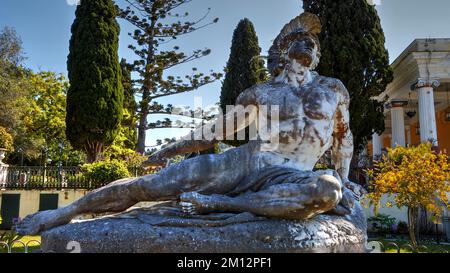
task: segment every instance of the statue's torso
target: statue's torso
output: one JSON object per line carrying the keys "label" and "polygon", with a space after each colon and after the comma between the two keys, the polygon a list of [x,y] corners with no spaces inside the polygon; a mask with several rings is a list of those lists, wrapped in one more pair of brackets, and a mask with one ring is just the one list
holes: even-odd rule
{"label": "statue's torso", "polygon": [[[279,128],[278,132],[272,128],[272,131],[260,130],[258,133],[262,141],[259,155],[264,162],[271,165],[285,165],[304,170],[311,170],[326,151],[332,146],[333,142],[334,117],[338,103],[338,94],[333,88],[335,87],[334,80],[326,77],[316,76],[312,82],[303,86],[296,87],[283,83],[270,82],[259,86],[254,89],[256,102],[259,106],[264,105],[279,105]],[[270,121],[270,110],[269,112],[268,119],[264,117],[259,118],[260,128],[268,128],[264,125]]]}

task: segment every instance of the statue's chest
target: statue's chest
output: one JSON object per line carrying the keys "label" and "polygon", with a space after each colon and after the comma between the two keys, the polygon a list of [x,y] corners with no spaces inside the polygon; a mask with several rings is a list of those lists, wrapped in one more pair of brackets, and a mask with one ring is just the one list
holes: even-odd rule
{"label": "statue's chest", "polygon": [[285,87],[278,90],[272,90],[269,95],[267,95],[262,103],[264,105],[277,105],[279,108],[279,116],[281,120],[284,120],[292,118],[297,118],[317,120],[331,119],[337,107],[337,98],[335,93],[326,86],[321,86],[316,85],[299,88]]}

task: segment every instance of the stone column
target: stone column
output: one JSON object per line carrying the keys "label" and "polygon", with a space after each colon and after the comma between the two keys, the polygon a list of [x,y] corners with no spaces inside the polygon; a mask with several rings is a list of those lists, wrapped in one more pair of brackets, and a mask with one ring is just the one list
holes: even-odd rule
{"label": "stone column", "polygon": [[372,136],[373,155],[373,159],[374,161],[379,160],[382,154],[382,146],[383,144],[381,136],[376,133],[375,132]]}
{"label": "stone column", "polygon": [[411,127],[409,124],[407,127],[406,125],[406,142],[408,146],[412,146]]}
{"label": "stone column", "polygon": [[417,90],[418,94],[419,106],[419,111],[420,133],[421,142],[432,142],[433,146],[438,146],[438,142],[436,120],[436,116],[434,100],[434,88],[438,87],[441,83],[437,80],[427,80],[420,79],[412,86],[412,90]]}
{"label": "stone column", "polygon": [[388,106],[391,110],[392,137],[392,147],[394,148],[398,146],[402,146],[404,147],[406,146],[405,139],[405,126],[404,111],[404,107],[409,103],[406,101],[391,101],[388,105]]}
{"label": "stone column", "polygon": [[6,183],[7,177],[8,165],[2,162],[2,161],[5,157],[6,150],[0,148],[0,185],[1,189]]}

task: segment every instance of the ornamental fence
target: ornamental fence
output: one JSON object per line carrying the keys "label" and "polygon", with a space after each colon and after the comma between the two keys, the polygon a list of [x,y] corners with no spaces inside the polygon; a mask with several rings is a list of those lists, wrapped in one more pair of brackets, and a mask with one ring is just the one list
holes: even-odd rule
{"label": "ornamental fence", "polygon": [[[63,167],[51,166],[10,166],[2,169],[3,175],[0,176],[0,189],[9,190],[25,190],[74,189],[81,189],[92,190],[106,185],[113,181],[107,181],[100,183],[95,181],[91,181],[87,179],[80,167],[75,167],[67,166]],[[129,173],[135,177],[141,176],[146,174],[142,168],[137,167],[135,168],[129,168]]]}
{"label": "ornamental fence", "polygon": [[[449,254],[449,251],[439,246],[429,247],[430,246],[421,245],[415,248],[410,244],[401,244],[393,242],[369,241],[366,246],[367,253],[445,253]],[[13,240],[15,241],[9,242],[0,241],[0,253],[43,253],[41,246],[41,242],[38,240],[32,240],[25,243],[20,240]],[[73,245],[70,243],[77,243],[75,242],[70,242],[67,246],[67,253],[78,253],[83,252],[79,245],[79,251],[74,251]]]}

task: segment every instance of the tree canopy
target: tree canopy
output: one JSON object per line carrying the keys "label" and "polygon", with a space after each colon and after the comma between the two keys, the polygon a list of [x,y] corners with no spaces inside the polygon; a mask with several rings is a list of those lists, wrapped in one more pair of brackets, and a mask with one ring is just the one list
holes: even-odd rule
{"label": "tree canopy", "polygon": [[188,20],[189,13],[180,11],[181,7],[193,0],[129,0],[122,10],[121,16],[135,28],[134,32],[128,34],[136,42],[128,46],[138,58],[133,64],[133,71],[139,75],[138,79],[134,81],[142,98],[138,104],[138,113],[139,119],[137,152],[144,154],[147,129],[169,128],[173,125],[170,119],[148,123],[149,114],[172,114],[172,105],[164,106],[156,101],[160,98],[187,92],[193,91],[204,85],[211,83],[220,78],[222,74],[211,71],[207,74],[199,72],[196,67],[192,68],[192,73],[183,76],[171,75],[165,75],[166,71],[174,67],[194,61],[210,54],[211,50],[207,48],[195,50],[191,53],[183,53],[178,46],[169,47],[169,43],[175,41],[178,37],[186,35],[212,24],[217,23],[218,18],[206,22],[209,9],[205,16],[197,20]]}
{"label": "tree canopy", "polygon": [[[234,31],[233,35],[230,56],[225,71],[226,72],[221,91],[220,102],[221,109],[225,114],[227,105],[234,106],[239,95],[247,89],[266,80],[267,78],[267,74],[265,69],[264,62],[260,59],[261,49],[259,45],[258,38],[252,22],[246,18],[241,20]],[[227,141],[226,143],[234,146],[238,146],[248,142],[246,141],[238,141],[236,135],[234,141]],[[246,134],[246,139],[248,140],[248,131]]]}
{"label": "tree canopy", "polygon": [[82,0],[76,11],[76,18],[72,26],[72,37],[70,41],[70,51],[67,64],[70,83],[67,99],[67,115],[66,119],[67,127],[66,131],[67,137],[74,148],[84,151],[87,155],[89,163],[97,160],[105,147],[111,145],[119,132],[123,114],[123,88],[121,82],[121,69],[118,54],[118,38],[120,29],[116,20],[117,9],[111,0]]}

